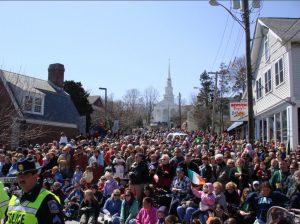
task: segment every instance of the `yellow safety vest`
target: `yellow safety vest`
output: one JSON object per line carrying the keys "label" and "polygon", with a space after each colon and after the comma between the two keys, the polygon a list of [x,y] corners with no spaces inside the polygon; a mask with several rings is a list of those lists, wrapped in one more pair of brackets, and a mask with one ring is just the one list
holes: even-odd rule
{"label": "yellow safety vest", "polygon": [[[2,218],[3,220],[5,216],[5,212],[7,208],[9,202],[9,198],[5,190],[4,191],[4,186],[2,182],[0,180],[0,221]],[[1,220],[0,222],[1,224]]]}
{"label": "yellow safety vest", "polygon": [[16,196],[12,196],[12,197],[9,202],[8,206],[7,215],[7,219],[6,224],[38,224],[38,221],[36,217],[36,214],[46,196],[50,194],[54,196],[58,203],[60,203],[60,199],[54,194],[44,189],[43,188],[40,192],[40,193],[34,202],[26,201],[20,203],[18,198]]}

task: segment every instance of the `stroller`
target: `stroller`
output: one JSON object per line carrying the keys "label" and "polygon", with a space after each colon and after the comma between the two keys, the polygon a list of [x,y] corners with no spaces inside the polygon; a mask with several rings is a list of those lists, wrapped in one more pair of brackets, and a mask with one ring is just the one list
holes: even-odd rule
{"label": "stroller", "polygon": [[278,206],[274,206],[270,208],[267,213],[267,220],[266,224],[284,223],[285,224],[300,224],[300,210],[298,209],[291,209],[290,211],[284,208]]}

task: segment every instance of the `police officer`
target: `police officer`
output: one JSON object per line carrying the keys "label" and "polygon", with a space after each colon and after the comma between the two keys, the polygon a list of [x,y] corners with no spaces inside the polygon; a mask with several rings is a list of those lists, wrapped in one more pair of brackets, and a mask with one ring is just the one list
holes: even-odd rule
{"label": "police officer", "polygon": [[[6,191],[4,190],[4,186],[2,182],[0,180],[0,220],[4,219],[5,215],[5,212],[7,208],[9,200],[9,198]],[[1,224],[1,220],[0,222]]]}
{"label": "police officer", "polygon": [[52,193],[41,187],[43,186],[38,181],[38,171],[36,168],[34,159],[30,157],[26,157],[21,159],[17,161],[18,183],[23,192],[21,197],[12,196],[9,202],[6,215],[5,224],[36,224],[40,223],[47,224],[57,224],[64,223],[63,215],[61,210],[60,201],[58,197]]}

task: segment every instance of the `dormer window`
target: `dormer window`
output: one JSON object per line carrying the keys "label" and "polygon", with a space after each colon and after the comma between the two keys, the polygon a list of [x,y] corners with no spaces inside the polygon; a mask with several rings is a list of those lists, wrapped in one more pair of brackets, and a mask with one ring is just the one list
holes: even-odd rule
{"label": "dormer window", "polygon": [[24,103],[24,108],[25,112],[34,114],[38,114],[43,115],[43,96],[39,95],[33,96],[29,95],[31,96],[25,96]]}
{"label": "dormer window", "polygon": [[269,44],[269,40],[268,36],[265,36],[264,45],[265,60],[268,61],[270,58]]}

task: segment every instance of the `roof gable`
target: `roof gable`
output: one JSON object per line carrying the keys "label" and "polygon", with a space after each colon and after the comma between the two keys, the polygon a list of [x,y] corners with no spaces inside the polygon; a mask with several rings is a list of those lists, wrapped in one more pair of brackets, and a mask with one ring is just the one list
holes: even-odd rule
{"label": "roof gable", "polygon": [[287,43],[288,41],[295,42],[300,42],[300,18],[258,18],[256,23],[254,35],[252,45],[251,52],[251,56],[252,68],[254,75],[258,64],[260,63],[259,58],[258,59],[263,44],[264,38],[267,34],[272,35],[276,38],[283,44]]}
{"label": "roof gable", "polygon": [[281,40],[286,41],[299,42],[300,40],[300,18],[259,18],[260,24],[264,25],[275,33]]}
{"label": "roof gable", "polygon": [[47,81],[39,79],[2,70],[3,77],[6,81],[12,93],[14,98],[17,102],[19,107],[23,108],[24,99],[26,95],[31,94],[37,94],[42,96],[44,100],[44,114],[34,114],[23,112],[23,116],[26,118],[42,120],[55,122],[77,124],[80,122],[80,116],[70,96],[61,88],[55,86]]}
{"label": "roof gable", "polygon": [[89,103],[92,105],[100,107],[103,107],[103,103],[101,97],[99,96],[89,96],[88,99]]}

